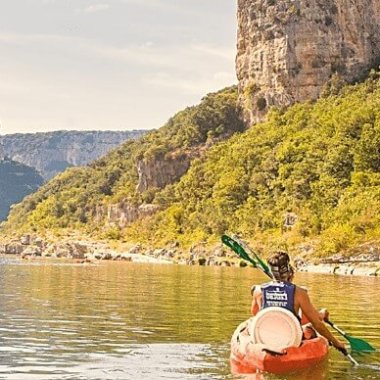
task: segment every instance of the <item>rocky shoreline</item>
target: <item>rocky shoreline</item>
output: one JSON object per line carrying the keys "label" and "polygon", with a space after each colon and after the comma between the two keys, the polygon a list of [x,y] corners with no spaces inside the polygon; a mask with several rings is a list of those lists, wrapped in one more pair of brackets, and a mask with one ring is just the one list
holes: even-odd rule
{"label": "rocky shoreline", "polygon": [[320,264],[306,264],[296,268],[300,272],[316,273],[325,274],[343,275],[362,276],[380,276],[380,262],[372,262],[356,264],[347,262],[348,263]]}
{"label": "rocky shoreline", "polygon": [[[186,252],[181,251],[176,243],[170,248],[150,249],[138,244],[115,248],[111,247],[109,242],[90,240],[78,235],[72,234],[63,238],[43,238],[33,235],[26,235],[16,238],[0,240],[0,254],[20,256],[22,259],[31,260],[38,258],[58,258],[71,259],[78,263],[95,263],[103,260],[136,262],[145,263],[211,266],[237,266],[244,267],[248,266],[246,262],[240,259],[231,251],[220,244],[216,245],[211,249],[201,244],[192,247]],[[364,276],[380,276],[380,254],[378,252],[348,258],[338,255],[323,259],[317,263],[308,262],[305,258],[295,260],[296,269],[300,272],[341,275]]]}
{"label": "rocky shoreline", "polygon": [[347,255],[337,254],[326,258],[322,258],[319,262],[309,262],[305,257],[296,259],[295,262],[299,272],[317,273],[324,274],[362,276],[380,276],[380,250],[377,245],[370,242],[358,247]]}
{"label": "rocky shoreline", "polygon": [[220,243],[211,253],[202,245],[193,247],[187,252],[182,252],[176,244],[169,248],[155,249],[150,249],[138,244],[127,246],[120,246],[117,248],[112,248],[108,242],[101,241],[89,240],[75,235],[62,238],[42,238],[38,236],[30,235],[24,235],[18,238],[0,240],[0,254],[9,255],[17,255],[26,260],[32,260],[36,258],[62,258],[75,260],[75,262],[83,263],[94,263],[103,260],[169,264],[196,265],[204,266],[208,265],[229,266],[239,265],[240,266],[246,266],[246,262],[239,262],[234,253],[225,251]]}

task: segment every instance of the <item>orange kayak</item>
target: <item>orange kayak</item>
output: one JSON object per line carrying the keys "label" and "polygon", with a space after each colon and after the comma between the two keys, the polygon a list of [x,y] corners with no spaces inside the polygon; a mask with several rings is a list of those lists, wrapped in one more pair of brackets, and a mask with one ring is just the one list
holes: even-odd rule
{"label": "orange kayak", "polygon": [[271,351],[263,344],[255,344],[248,332],[248,320],[239,325],[232,337],[231,342],[231,353],[230,357],[231,367],[231,372],[235,374],[252,373],[259,371],[263,371],[278,374],[282,374],[307,369],[321,362],[328,356],[329,346],[327,340],[322,337],[303,341],[299,347],[289,347],[285,349],[285,353],[276,353]]}

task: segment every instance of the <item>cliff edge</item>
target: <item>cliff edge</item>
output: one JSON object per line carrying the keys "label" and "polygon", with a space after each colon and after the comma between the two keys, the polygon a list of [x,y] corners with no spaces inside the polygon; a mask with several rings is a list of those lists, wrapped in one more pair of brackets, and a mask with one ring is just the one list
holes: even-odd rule
{"label": "cliff edge", "polygon": [[270,106],[288,106],[296,102],[317,99],[325,83],[336,73],[344,80],[350,83],[362,77],[368,69],[378,65],[380,61],[380,1],[373,0],[238,0],[238,32],[236,66],[239,88],[239,103],[242,108],[245,122],[250,125],[261,120]]}

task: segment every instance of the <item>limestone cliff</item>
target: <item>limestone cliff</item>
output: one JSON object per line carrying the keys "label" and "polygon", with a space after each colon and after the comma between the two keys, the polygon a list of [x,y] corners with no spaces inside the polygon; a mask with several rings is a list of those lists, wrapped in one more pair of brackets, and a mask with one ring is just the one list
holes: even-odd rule
{"label": "limestone cliff", "polygon": [[[167,185],[173,183],[179,179],[186,173],[190,165],[191,159],[197,156],[197,151],[191,155],[184,152],[177,154],[173,154],[168,157],[157,157],[153,159],[142,159],[137,161],[136,165],[139,178],[137,187],[137,191],[142,192],[152,188],[163,188]],[[202,150],[199,147],[199,152]]]}
{"label": "limestone cliff", "polygon": [[[136,188],[137,193],[143,193],[148,190],[156,190],[163,189],[165,186],[176,182],[186,173],[190,166],[192,159],[201,155],[207,149],[205,145],[192,150],[172,152],[171,154],[158,156],[150,158],[144,158],[136,160],[136,168],[138,176],[138,182]],[[95,219],[99,224],[105,221],[106,225],[113,227],[116,226],[122,228],[139,219],[152,215],[161,208],[156,204],[145,203],[137,205],[126,200],[123,200],[115,204],[101,205],[96,208],[95,215]]]}
{"label": "limestone cliff", "polygon": [[134,131],[60,131],[44,133],[24,134],[15,134],[0,136],[0,147],[2,144],[5,155],[11,159],[37,169],[45,179],[49,179],[70,166],[82,166],[104,155],[110,150],[127,140],[137,138],[143,135],[146,131],[132,130]]}
{"label": "limestone cliff", "polygon": [[238,33],[236,67],[239,84],[239,103],[243,110],[246,123],[251,124],[260,120],[270,106],[287,106],[295,102],[318,98],[324,84],[331,78],[332,74],[337,73],[347,82],[355,81],[369,68],[379,64],[380,54],[380,0],[238,0]]}
{"label": "limestone cliff", "polygon": [[105,223],[107,226],[124,228],[129,224],[139,219],[152,215],[160,209],[159,205],[151,204],[147,204],[135,205],[125,200],[116,204],[104,205],[97,205],[94,216],[97,223]]}

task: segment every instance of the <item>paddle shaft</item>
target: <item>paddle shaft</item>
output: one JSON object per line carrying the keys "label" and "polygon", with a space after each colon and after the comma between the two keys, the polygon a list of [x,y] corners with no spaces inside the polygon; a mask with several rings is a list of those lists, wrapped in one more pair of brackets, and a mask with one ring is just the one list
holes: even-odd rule
{"label": "paddle shaft", "polygon": [[351,361],[351,362],[353,365],[358,366],[359,364],[351,355],[347,353],[347,354],[342,353]]}
{"label": "paddle shaft", "polygon": [[347,334],[337,326],[329,320],[325,321],[334,329],[338,332],[343,336],[346,338],[347,338]]}

